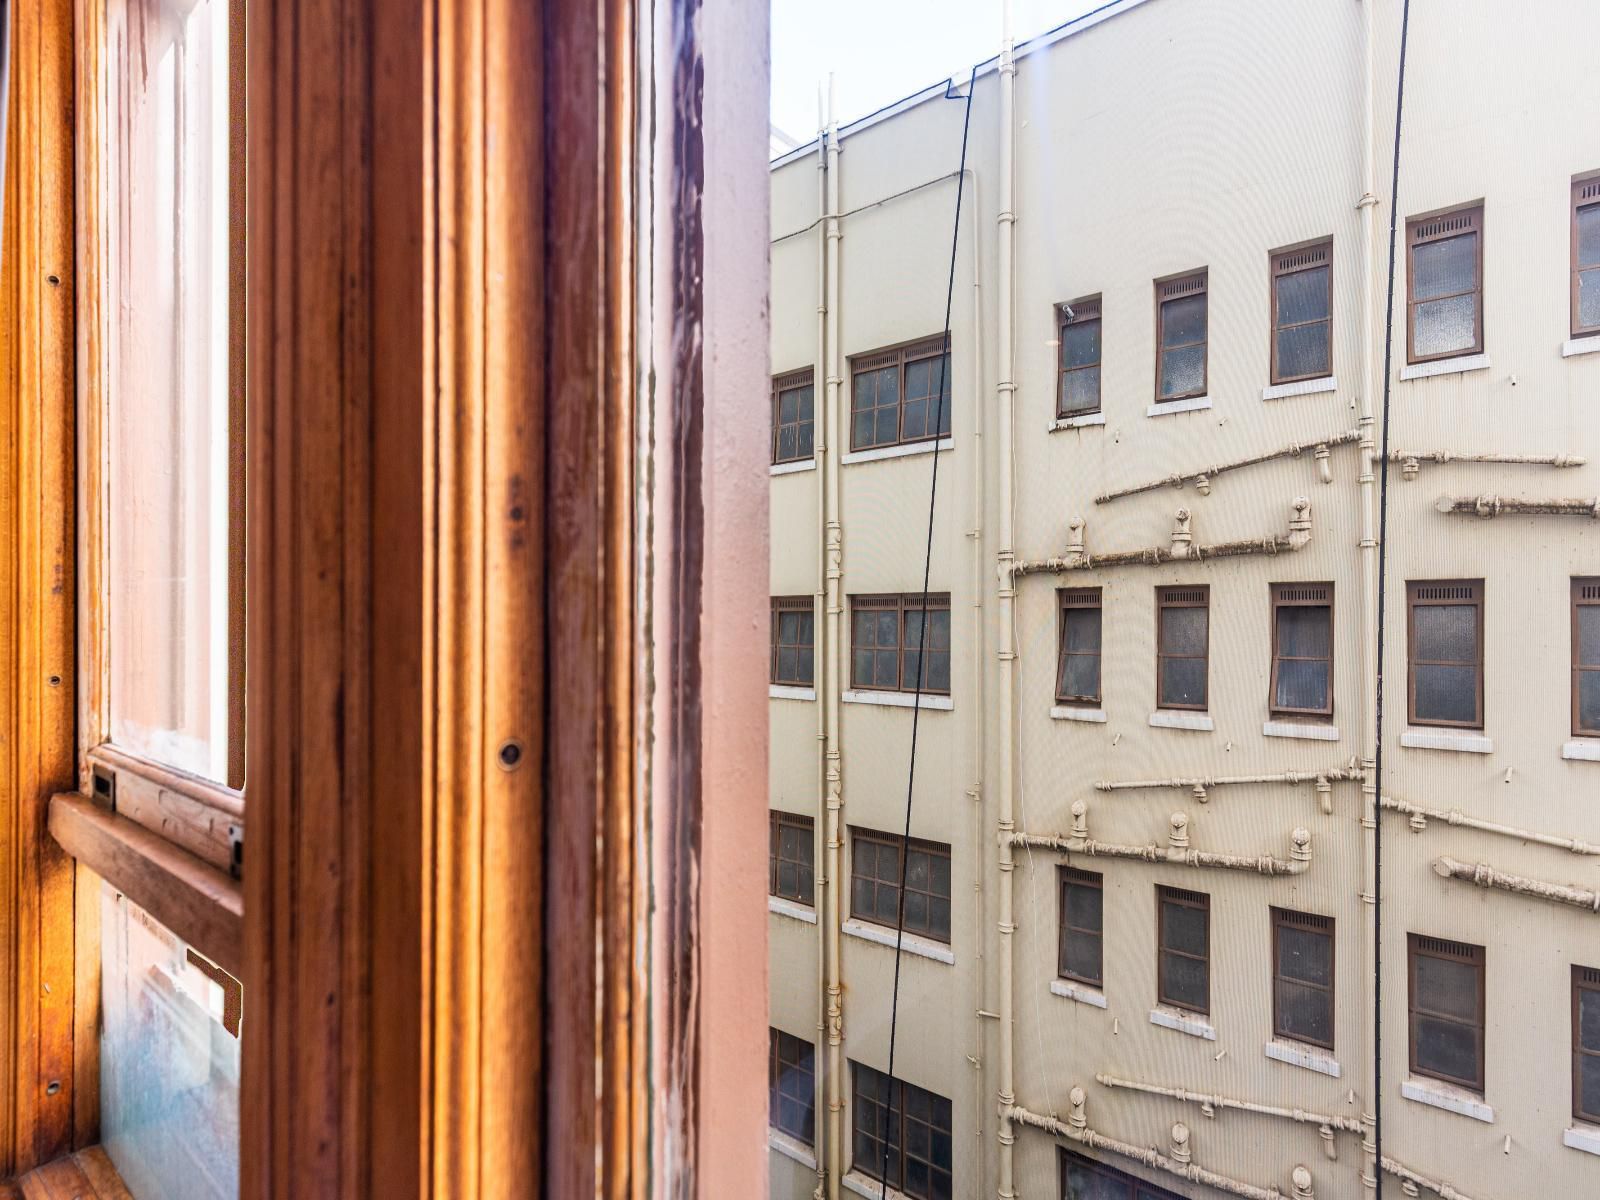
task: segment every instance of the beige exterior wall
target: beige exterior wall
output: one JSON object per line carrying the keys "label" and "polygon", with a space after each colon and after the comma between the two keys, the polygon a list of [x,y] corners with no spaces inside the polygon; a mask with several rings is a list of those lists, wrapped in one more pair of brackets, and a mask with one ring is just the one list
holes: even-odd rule
{"label": "beige exterior wall", "polygon": [[[1089,553],[1168,545],[1177,507],[1189,509],[1196,545],[1285,533],[1295,497],[1311,500],[1312,540],[1302,552],[1026,576],[1015,585],[1015,814],[1019,831],[1066,834],[1081,799],[1095,840],[1164,846],[1170,815],[1185,812],[1194,849],[1289,858],[1291,830],[1311,831],[1311,868],[1292,878],[1073,855],[1073,864],[1104,874],[1105,1008],[1055,995],[1059,853],[1017,850],[1013,978],[998,971],[999,603],[998,251],[999,77],[977,79],[952,316],[953,447],[941,461],[930,589],[952,594],[952,710],[922,713],[912,833],[952,846],[952,963],[904,958],[895,1075],[952,1100],[957,1197],[997,1194],[997,1020],[1001,990],[1013,996],[1017,1105],[1066,1121],[1073,1087],[1085,1090],[1090,1129],[1165,1154],[1176,1120],[1190,1127],[1193,1162],[1219,1175],[1288,1196],[1301,1165],[1319,1198],[1363,1197],[1361,1134],[1336,1131],[1330,1159],[1317,1126],[1103,1086],[1097,1074],[1354,1120],[1381,1107],[1382,1156],[1478,1200],[1600,1193],[1600,1156],[1563,1144],[1571,1119],[1570,966],[1600,966],[1600,915],[1437,876],[1440,854],[1556,884],[1600,885],[1600,859],[1433,821],[1416,833],[1399,814],[1381,816],[1381,1054],[1375,1097],[1368,1094],[1374,980],[1364,976],[1362,785],[1336,782],[1326,815],[1311,784],[1109,793],[1095,781],[1321,771],[1360,760],[1374,720],[1362,702],[1377,656],[1363,641],[1361,449],[1333,447],[1325,484],[1308,448],[1357,427],[1364,398],[1381,411],[1395,85],[1400,39],[1399,0],[1281,5],[1263,0],[1146,0],[1019,57],[1015,88],[1015,543],[1020,560],[1065,554],[1071,517],[1086,517]],[[1573,175],[1600,170],[1600,76],[1585,68],[1600,37],[1600,10],[1582,0],[1415,2],[1410,15],[1388,435],[1393,450],[1589,456],[1579,469],[1452,463],[1388,475],[1383,794],[1533,831],[1600,843],[1600,763],[1562,758],[1570,734],[1570,579],[1600,573],[1600,526],[1581,517],[1442,515],[1439,496],[1593,497],[1600,492],[1600,354],[1562,356],[1568,335],[1569,189]],[[840,143],[839,357],[939,332],[942,322],[963,103],[934,97],[845,132]],[[1462,578],[1485,581],[1485,754],[1406,746],[1406,581]],[[1406,1097],[1408,931],[1486,948],[1486,1121]],[[1484,206],[1485,368],[1405,380],[1405,219],[1479,200]],[[920,588],[930,455],[840,466],[843,595]],[[1336,1076],[1271,1059],[1271,906],[1331,916],[1336,920]],[[1334,741],[1267,737],[1273,582],[1334,583]],[[1333,238],[1333,390],[1267,401],[1271,251],[1321,237]],[[818,174],[816,149],[773,168],[773,372],[811,365],[818,354]],[[1210,732],[1155,727],[1155,587],[1211,587]],[[1206,891],[1211,899],[1211,1039],[1156,1025],[1156,884]],[[842,824],[898,831],[904,816],[909,709],[841,705]],[[1203,266],[1209,270],[1209,409],[1154,416],[1154,279]],[[1104,724],[1053,719],[1057,585],[1102,587]],[[817,924],[771,914],[772,1025],[816,1042],[819,1076],[828,1061],[819,937],[834,917],[819,901]],[[1055,430],[1055,303],[1102,294],[1104,424]],[[772,700],[771,806],[816,818],[818,893],[825,877],[819,702]],[[772,595],[822,591],[818,494],[822,470],[772,477]],[[841,1059],[886,1068],[893,950],[844,937]],[[1295,444],[1307,453],[1219,476],[1208,493],[1167,488],[1098,505],[1095,495]],[[1057,1196],[1056,1138],[1020,1127],[1012,1153],[1018,1195]],[[1095,1157],[1185,1197],[1229,1194],[1106,1151]],[[798,1200],[818,1187],[818,1172],[774,1151],[773,1196]],[[849,1078],[844,1079],[843,1165],[849,1167]],[[840,887],[848,910],[848,844]]]}

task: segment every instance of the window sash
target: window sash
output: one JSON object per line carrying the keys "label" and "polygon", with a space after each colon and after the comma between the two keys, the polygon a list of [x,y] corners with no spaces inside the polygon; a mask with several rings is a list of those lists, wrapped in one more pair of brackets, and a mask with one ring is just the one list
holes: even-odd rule
{"label": "window sash", "polygon": [[[808,1145],[813,1145],[815,1137],[815,1048],[813,1044],[769,1026],[769,1126]],[[800,1119],[796,1124],[786,1120],[790,1108],[786,1102],[802,1104]]]}
{"label": "window sash", "polygon": [[[949,1100],[856,1062],[852,1062],[852,1117],[854,1137],[851,1168],[877,1181],[883,1181],[914,1200],[949,1200],[953,1195],[953,1133],[952,1106]],[[925,1188],[911,1182],[907,1167],[920,1163],[929,1185]],[[952,1164],[940,1166],[935,1146],[941,1142],[952,1150]],[[913,1152],[911,1142],[923,1140],[930,1149],[926,1156]],[[928,1133],[924,1139],[912,1136],[908,1126],[920,1126]],[[918,1119],[907,1111],[913,1107],[928,1113],[929,1120]],[[888,1142],[887,1174],[884,1170],[884,1142]]]}
{"label": "window sash", "polygon": [[[1459,1085],[1482,1094],[1485,1086],[1485,958],[1483,948],[1419,935],[1408,933],[1408,1050],[1410,1071],[1415,1074]],[[1418,965],[1426,957],[1473,967],[1476,988],[1475,1007],[1476,1019],[1469,1021],[1456,1015],[1425,1007],[1418,996]],[[1466,1078],[1420,1065],[1418,1051],[1418,1027],[1421,1020],[1452,1025],[1473,1031],[1475,1078]]]}
{"label": "window sash", "polygon": [[[1092,296],[1073,301],[1058,308],[1058,363],[1057,418],[1087,415],[1100,412],[1102,407],[1102,378],[1100,374],[1103,362],[1102,309],[1100,296]],[[1094,327],[1100,350],[1093,361],[1071,366],[1067,365],[1067,330],[1074,328]],[[1094,373],[1094,401],[1092,405],[1069,406],[1067,400],[1070,382],[1074,376],[1086,375],[1089,371]]]}
{"label": "window sash", "polygon": [[1582,723],[1581,701],[1583,686],[1587,682],[1593,687],[1600,687],[1600,659],[1592,662],[1583,660],[1580,623],[1585,611],[1600,609],[1600,577],[1572,579],[1571,647],[1572,663],[1572,732],[1574,737],[1600,737],[1600,724],[1588,727]]}
{"label": "window sash", "polygon": [[[1104,929],[1103,908],[1104,900],[1103,877],[1098,874],[1061,866],[1059,870],[1059,902],[1058,923],[1060,932],[1058,950],[1058,976],[1099,988],[1103,986],[1104,967],[1103,950]],[[1098,926],[1076,925],[1069,920],[1069,896],[1073,888],[1097,891],[1101,894],[1102,915]],[[1069,944],[1076,941],[1073,935],[1093,939],[1096,968],[1092,976],[1075,972],[1068,967],[1074,956],[1068,953]]]}
{"label": "window sash", "polygon": [[1587,1060],[1600,1060],[1600,1042],[1590,1045],[1583,1044],[1580,1020],[1580,1001],[1583,993],[1587,992],[1598,997],[1593,1003],[1600,1003],[1600,969],[1572,965],[1571,1036],[1573,1060],[1572,1067],[1572,1114],[1577,1119],[1600,1125],[1600,1111],[1589,1111],[1584,1109],[1582,1089],[1583,1068]]}
{"label": "window sash", "polygon": [[[948,340],[940,336],[853,356],[850,361],[851,389],[851,451],[858,451],[938,440],[950,436],[952,400],[950,349]],[[875,434],[868,440],[858,439],[855,419],[858,413],[866,411],[858,402],[858,383],[863,376],[891,367],[895,370],[898,386],[896,400],[895,436],[891,439],[879,439]],[[925,412],[923,425],[935,431],[907,434],[908,378],[911,367],[920,362],[937,362],[942,356],[944,360],[942,383],[943,404],[934,403],[940,393],[938,368],[933,371],[934,390],[928,394],[927,400],[943,412]],[[875,404],[871,411],[890,406]]]}
{"label": "window sash", "polygon": [[[815,678],[815,621],[814,604],[811,597],[772,597],[770,612],[770,631],[769,682],[776,685],[813,687]],[[799,623],[801,630],[809,629],[810,637],[806,640],[785,640],[782,633],[782,617],[786,614],[799,614],[802,618]],[[785,675],[782,669],[782,650],[795,650],[795,667],[793,674]]]}
{"label": "window sash", "polygon": [[[949,888],[951,851],[949,846],[914,838],[909,841],[909,855],[925,857],[929,883],[926,888],[913,885],[912,861],[901,861],[906,841],[899,836],[858,828],[852,830],[851,877],[851,918],[889,929],[896,928],[896,919],[882,916],[887,901],[906,934],[925,938],[947,945],[951,943],[952,899]],[[863,865],[867,856],[861,849],[869,845],[892,851],[892,874],[863,873]],[[905,895],[922,897],[926,918],[916,919],[899,893],[902,875],[906,881]],[[940,861],[946,864],[943,873],[947,882],[946,891],[939,892],[934,883]],[[863,884],[871,890],[871,906],[858,904],[858,892]],[[941,912],[945,915],[942,922],[935,918]],[[881,861],[881,856],[872,854],[874,861]]]}
{"label": "window sash", "polygon": [[[814,823],[812,818],[773,810],[769,815],[769,895],[815,907]],[[791,830],[802,835],[801,842],[805,849],[804,858],[790,857],[784,853],[783,833]],[[781,885],[782,867],[787,864],[794,864],[800,884],[792,891],[784,891]]]}
{"label": "window sash", "polygon": [[[1484,729],[1484,613],[1482,581],[1430,581],[1408,582],[1407,648],[1408,664],[1408,722],[1413,725],[1471,729]],[[1475,652],[1472,660],[1449,660],[1418,657],[1416,617],[1418,609],[1430,606],[1461,606],[1475,608]],[[1465,721],[1420,716],[1417,706],[1417,685],[1418,667],[1472,667],[1474,671],[1474,719]],[[1463,594],[1453,596],[1424,596],[1424,590],[1456,589]]]}
{"label": "window sash", "polygon": [[1075,1170],[1094,1179],[1093,1190],[1084,1200],[1112,1200],[1113,1193],[1107,1190],[1108,1186],[1121,1187],[1115,1200],[1182,1200],[1177,1194],[1122,1172],[1110,1166],[1060,1147],[1058,1151],[1059,1194],[1063,1200],[1077,1200],[1083,1193],[1074,1194],[1070,1189],[1071,1173]]}
{"label": "window sash", "polygon": [[[1332,717],[1333,711],[1334,661],[1333,584],[1272,584],[1272,659],[1269,686],[1269,712],[1274,715]],[[1280,615],[1283,610],[1297,607],[1325,609],[1327,614],[1328,652],[1327,656],[1303,656],[1283,654],[1280,629]],[[1296,662],[1323,663],[1327,666],[1324,699],[1322,706],[1303,708],[1281,705],[1278,702],[1281,665]],[[1316,589],[1323,589],[1322,598],[1315,598]]]}
{"label": "window sash", "polygon": [[[1210,977],[1209,966],[1210,932],[1209,909],[1209,895],[1179,889],[1157,886],[1157,963],[1158,1003],[1209,1016]],[[1169,907],[1186,908],[1203,913],[1205,920],[1206,946],[1203,954],[1182,950],[1168,944],[1166,917]],[[1168,955],[1200,963],[1204,969],[1205,983],[1205,1000],[1199,1007],[1187,999],[1177,998],[1168,993],[1166,961]]]}
{"label": "window sash", "polygon": [[[1483,206],[1474,206],[1407,221],[1407,363],[1412,365],[1480,353],[1484,347],[1483,271],[1484,255]],[[1416,251],[1421,247],[1466,236],[1475,237],[1475,260],[1472,288],[1418,299],[1416,295]],[[1474,300],[1474,341],[1470,346],[1454,347],[1428,354],[1420,354],[1416,348],[1416,314],[1419,306],[1462,296],[1472,296]]]}
{"label": "window sash", "polygon": [[[1058,592],[1058,650],[1056,676],[1055,699],[1058,704],[1066,706],[1097,706],[1102,702],[1104,682],[1103,669],[1103,615],[1101,589],[1063,589]],[[1093,612],[1100,631],[1100,647],[1092,651],[1082,650],[1069,650],[1067,634],[1069,613]],[[1091,696],[1068,693],[1065,689],[1068,658],[1095,659],[1095,691]]]}
{"label": "window sash", "polygon": [[1572,184],[1571,235],[1570,335],[1575,338],[1600,333],[1600,321],[1583,324],[1580,304],[1582,285],[1586,280],[1595,290],[1600,290],[1600,263],[1584,263],[1580,261],[1579,230],[1580,212],[1600,213],[1600,176],[1591,176],[1584,179],[1575,179]]}
{"label": "window sash", "polygon": [[[947,680],[951,664],[951,647],[936,647],[931,636],[910,637],[907,631],[908,619],[922,613],[924,629],[930,627],[932,615],[951,611],[949,593],[929,593],[925,603],[921,593],[851,596],[851,688],[856,690],[916,693],[918,689],[914,671],[908,670],[908,660],[917,661],[920,652],[923,665],[921,695],[951,695],[951,686],[937,687],[927,681],[933,673],[928,664],[942,659]],[[896,642],[892,645],[864,642],[858,637],[863,624],[857,617],[886,611],[895,612]],[[892,654],[895,662],[895,680],[892,685],[876,681],[877,655]],[[874,671],[871,679],[860,676],[858,653],[873,652]]]}
{"label": "window sash", "polygon": [[[772,440],[771,451],[773,464],[804,461],[813,458],[815,453],[814,431],[815,425],[815,395],[814,372],[812,367],[775,377],[772,382]],[[812,417],[802,417],[797,414],[793,422],[782,421],[782,400],[787,394],[810,391],[812,396]],[[784,455],[781,451],[782,433],[792,427],[796,432],[796,451],[790,455]],[[802,452],[800,432],[808,427],[813,430],[812,450]]]}
{"label": "window sash", "polygon": [[[1157,283],[1156,374],[1155,403],[1169,403],[1206,395],[1208,384],[1209,320],[1208,272],[1202,271]],[[1205,332],[1200,338],[1167,346],[1165,334],[1168,306],[1198,297],[1205,303]],[[1200,385],[1184,391],[1168,394],[1166,390],[1167,360],[1169,354],[1177,350],[1191,349],[1196,346],[1202,347]]]}
{"label": "window sash", "polygon": [[[1209,585],[1183,585],[1157,588],[1156,675],[1157,707],[1161,709],[1206,712],[1209,704]],[[1205,611],[1206,650],[1201,654],[1171,653],[1165,650],[1165,633],[1168,611],[1186,608],[1196,608]],[[1203,697],[1198,703],[1185,703],[1166,697],[1164,664],[1169,661],[1198,661],[1204,664],[1202,679]],[[1188,599],[1185,593],[1200,593],[1201,599]]]}
{"label": "window sash", "polygon": [[[1333,1031],[1335,1014],[1336,956],[1335,926],[1333,919],[1272,907],[1273,1036],[1322,1047],[1331,1051],[1334,1047]],[[1284,975],[1281,968],[1281,934],[1286,928],[1325,938],[1327,947],[1327,984]],[[1324,1040],[1309,1036],[1302,1031],[1290,1031],[1281,1008],[1279,985],[1284,983],[1322,993],[1327,1001],[1329,1036]]]}
{"label": "window sash", "polygon": [[[1272,326],[1269,349],[1270,365],[1270,382],[1274,385],[1324,377],[1332,373],[1332,241],[1325,241],[1318,244],[1275,252],[1271,257],[1272,273],[1271,286]],[[1326,297],[1323,316],[1312,320],[1285,322],[1280,317],[1280,288],[1282,281],[1293,276],[1316,270],[1326,271]],[[1283,371],[1279,358],[1279,334],[1286,331],[1311,327],[1320,324],[1325,328],[1324,341],[1327,365],[1327,371],[1290,374]]]}

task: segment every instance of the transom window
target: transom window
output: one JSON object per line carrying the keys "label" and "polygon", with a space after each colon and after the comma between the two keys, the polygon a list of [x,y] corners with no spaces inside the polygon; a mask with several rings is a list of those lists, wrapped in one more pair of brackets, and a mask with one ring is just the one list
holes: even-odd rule
{"label": "transom window", "polygon": [[[915,692],[919,690],[919,664],[925,647],[927,666],[920,679],[921,692],[947,695],[950,691],[950,617],[948,593],[928,594],[925,608],[922,594],[851,596],[852,639],[851,686],[856,689],[884,691]],[[924,648],[922,624],[925,613],[928,624]]]}
{"label": "transom window", "polygon": [[1157,402],[1163,402],[1203,396],[1207,389],[1208,273],[1201,271],[1157,283]]}
{"label": "transom window", "polygon": [[1161,886],[1157,888],[1159,939],[1158,964],[1158,998],[1161,1003],[1202,1014],[1209,1013],[1209,895],[1184,889]]}
{"label": "transom window", "polygon": [[1066,705],[1098,705],[1101,700],[1101,678],[1102,624],[1101,592],[1099,588],[1060,589],[1059,652],[1056,693],[1056,702]]}
{"label": "transom window", "polygon": [[769,1124],[773,1128],[808,1145],[814,1144],[815,1112],[815,1049],[812,1043],[769,1026]]}
{"label": "transom window", "polygon": [[1482,237],[1483,207],[1479,205],[1440,215],[1410,220],[1407,224],[1408,270],[1408,362],[1415,363],[1483,351]]}
{"label": "transom window", "polygon": [[1208,703],[1209,591],[1207,584],[1157,588],[1157,646],[1158,708],[1205,711]]}
{"label": "transom window", "polygon": [[1572,690],[1573,734],[1582,737],[1600,737],[1600,578],[1581,578],[1572,580],[1572,651],[1573,671]]}
{"label": "transom window", "polygon": [[769,680],[775,684],[811,687],[814,679],[814,609],[812,596],[774,597],[771,601],[771,615]]}
{"label": "transom window", "polygon": [[1573,337],[1600,334],[1600,176],[1574,181],[1572,188],[1572,244],[1571,333]]}
{"label": "transom window", "polygon": [[814,456],[814,371],[810,367],[775,377],[772,386],[772,460],[774,464],[802,461]]}
{"label": "transom window", "polygon": [[1274,715],[1301,716],[1331,716],[1333,711],[1332,688],[1332,584],[1295,584],[1272,584],[1273,621],[1273,643],[1270,710]]}
{"label": "transom window", "polygon": [[1485,976],[1484,947],[1408,933],[1410,1070],[1417,1074],[1457,1084],[1480,1093],[1484,1090]]}
{"label": "transom window", "polygon": [[950,360],[944,336],[938,337],[856,356],[851,359],[852,387],[851,449],[855,451],[934,439],[951,433]]}
{"label": "transom window", "polygon": [[1332,1049],[1334,1042],[1334,921],[1329,917],[1272,908],[1274,978],[1273,983],[1273,1035]]}
{"label": "transom window", "polygon": [[1099,988],[1103,983],[1103,877],[1098,873],[1062,866],[1060,870],[1060,940],[1057,972],[1061,977],[1078,981]]}
{"label": "transom window", "polygon": [[1059,375],[1057,416],[1065,417],[1098,412],[1101,408],[1101,298],[1097,295],[1059,306]]}
{"label": "transom window", "polygon": [[914,1200],[953,1200],[952,1152],[953,1148],[951,1101],[852,1060],[852,1114],[853,1122],[852,1169],[875,1180],[882,1181]]}
{"label": "transom window", "polygon": [[1572,972],[1573,1117],[1600,1125],[1600,969],[1574,965]]}
{"label": "transom window", "polygon": [[1412,724],[1483,728],[1483,676],[1482,581],[1475,581],[1409,582],[1409,717]]}
{"label": "transom window", "polygon": [[814,823],[811,817],[773,810],[769,815],[769,894],[810,906],[814,906]]}
{"label": "transom window", "polygon": [[[893,929],[899,921],[900,854],[905,841],[896,835],[858,829],[852,831],[851,873],[851,917]],[[904,932],[948,944],[951,938],[950,848],[946,845],[911,839],[905,870]]]}
{"label": "transom window", "polygon": [[1331,240],[1315,245],[1277,252],[1272,255],[1273,330],[1271,354],[1271,383],[1276,384],[1325,377],[1331,374]]}

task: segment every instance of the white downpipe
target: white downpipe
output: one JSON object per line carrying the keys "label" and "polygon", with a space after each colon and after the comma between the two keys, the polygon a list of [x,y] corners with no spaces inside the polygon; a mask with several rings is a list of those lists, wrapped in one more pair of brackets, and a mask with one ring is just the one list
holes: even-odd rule
{"label": "white downpipe", "polygon": [[1314,783],[1321,809],[1325,815],[1332,815],[1331,784],[1338,782],[1359,782],[1365,780],[1365,773],[1355,760],[1346,766],[1315,772],[1285,772],[1219,777],[1184,777],[1137,780],[1102,780],[1095,783],[1096,790],[1107,792],[1119,791],[1173,789],[1188,791],[1198,803],[1208,803],[1210,790],[1220,787],[1240,785],[1278,785],[1295,786],[1308,782]]}
{"label": "white downpipe", "polygon": [[1255,855],[1193,850],[1189,847],[1187,814],[1178,811],[1169,817],[1168,845],[1150,844],[1144,845],[1100,842],[1090,839],[1087,822],[1087,803],[1080,799],[1072,804],[1073,827],[1070,834],[1034,834],[1017,830],[1006,839],[1014,847],[1033,847],[1092,857],[1112,857],[1180,867],[1250,871],[1270,876],[1299,875],[1309,870],[1311,863],[1311,834],[1304,828],[1293,829],[1289,859],[1280,859],[1264,854]]}
{"label": "white downpipe", "polygon": [[[818,469],[816,490],[818,551],[817,610],[827,604],[827,502],[824,482],[833,439],[822,385],[828,370],[827,346],[828,292],[826,215],[828,211],[826,132],[832,117],[827,87],[819,86],[817,156],[817,338],[813,383],[815,424],[814,449]],[[833,874],[826,864],[827,819],[825,811],[815,824],[813,861],[825,863],[822,882],[825,894],[819,907],[823,917],[817,928],[818,1041],[828,1038],[829,975],[829,929],[834,921],[827,894]],[[816,706],[818,757],[818,805],[828,793],[829,732],[826,700]],[[825,618],[817,621],[813,682],[825,698],[832,687]],[[825,1152],[832,1140],[827,1121],[820,1124],[815,1159],[818,1179],[814,1199],[825,1200],[829,1174]],[[815,1073],[814,1111],[827,1112],[828,1069]]]}

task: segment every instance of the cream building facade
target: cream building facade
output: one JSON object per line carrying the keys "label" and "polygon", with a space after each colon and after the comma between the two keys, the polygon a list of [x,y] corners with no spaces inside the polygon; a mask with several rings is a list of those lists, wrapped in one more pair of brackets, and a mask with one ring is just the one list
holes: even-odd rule
{"label": "cream building facade", "polygon": [[[1600,42],[1600,7],[1581,1],[1412,0],[1407,24],[1398,177],[1394,172],[1403,15],[1401,0],[1124,0],[775,160],[772,172],[772,863],[773,1197],[879,1195],[880,1129],[893,1125],[889,1196],[1286,1197],[1600,1195],[1600,1047],[1600,769],[1600,615],[1600,269]],[[919,723],[893,1077],[888,1081],[897,886],[913,718]],[[923,399],[937,376],[959,185],[961,204],[950,315],[948,435],[935,430]],[[928,693],[912,708],[925,549],[929,562]],[[934,458],[939,469],[932,542],[926,543]],[[956,170],[971,91],[967,173]]]}

